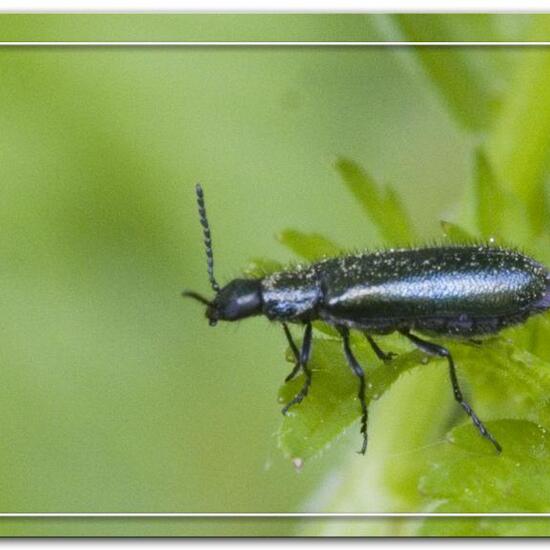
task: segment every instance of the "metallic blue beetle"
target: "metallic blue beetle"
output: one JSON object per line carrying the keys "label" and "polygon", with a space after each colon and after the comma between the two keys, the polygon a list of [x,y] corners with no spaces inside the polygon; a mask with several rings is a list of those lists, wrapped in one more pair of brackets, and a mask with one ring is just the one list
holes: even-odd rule
{"label": "metallic blue beetle", "polygon": [[[365,400],[365,375],[350,347],[349,329],[361,330],[379,359],[390,361],[394,354],[383,352],[371,336],[398,331],[426,354],[447,358],[454,397],[470,417],[482,436],[492,442],[498,452],[503,450],[464,398],[458,382],[454,362],[448,349],[415,334],[464,338],[470,339],[496,333],[505,327],[524,322],[530,316],[550,309],[550,273],[543,265],[517,251],[489,245],[464,245],[384,250],[372,253],[361,253],[326,259],[294,270],[277,272],[261,279],[235,279],[221,289],[214,277],[211,235],[207,219],[202,188],[197,184],[196,189],[200,221],[203,228],[209,280],[216,296],[211,301],[192,291],[185,291],[182,295],[196,299],[207,306],[206,315],[212,326],[219,321],[234,321],[257,315],[264,315],[270,320],[280,322],[296,361],[295,367],[286,379],[290,380],[303,370],[305,381],[302,389],[283,409],[283,414],[306,397],[313,377],[308,366],[312,342],[312,321],[321,320],[335,327],[342,336],[344,354],[359,383],[358,395],[361,405],[361,430],[363,442],[360,452],[364,455],[367,445],[367,408]],[[305,328],[301,351],[295,344],[288,328],[289,322],[302,324]]]}

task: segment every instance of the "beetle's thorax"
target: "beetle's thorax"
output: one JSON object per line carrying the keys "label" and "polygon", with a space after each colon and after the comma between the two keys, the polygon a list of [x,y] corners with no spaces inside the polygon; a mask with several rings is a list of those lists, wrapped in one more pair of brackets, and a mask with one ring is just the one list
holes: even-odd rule
{"label": "beetle's thorax", "polygon": [[310,267],[293,271],[275,273],[262,280],[262,292],[263,312],[270,320],[291,321],[297,321],[312,320],[317,318],[317,310],[322,298],[322,293],[320,281],[314,269]]}

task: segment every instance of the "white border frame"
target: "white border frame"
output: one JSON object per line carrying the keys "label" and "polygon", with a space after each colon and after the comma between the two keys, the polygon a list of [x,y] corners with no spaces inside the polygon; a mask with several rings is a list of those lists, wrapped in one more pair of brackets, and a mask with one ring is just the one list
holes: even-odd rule
{"label": "white border frame", "polygon": [[139,41],[106,41],[102,42],[84,41],[32,41],[10,42],[0,42],[0,47],[137,47],[251,47],[391,47],[437,47],[441,46],[450,47],[486,46],[493,47],[531,47],[550,46],[550,41],[527,41],[505,42],[475,41],[456,41],[452,42],[440,41],[427,42],[395,41],[257,41],[157,41],[153,42]]}
{"label": "white border frame", "polygon": [[333,0],[204,0],[200,3],[190,0],[80,0],[76,6],[74,0],[2,0],[0,12],[11,13],[184,13],[364,13],[502,13],[539,13],[549,12],[550,0],[445,0],[444,5],[438,0],[341,0],[337,2]]}
{"label": "white border frame", "polygon": [[297,512],[246,512],[242,513],[220,512],[185,512],[149,513],[145,512],[139,513],[109,513],[105,512],[89,513],[83,512],[65,513],[61,512],[41,513],[26,513],[0,513],[0,518],[107,518],[112,517],[123,518],[209,518],[213,519],[242,518],[268,519],[273,518],[285,519],[294,518],[309,518],[313,519],[334,518],[343,520],[361,518],[406,518],[415,519],[435,517],[444,518],[550,518],[550,513],[433,513],[427,512],[411,513],[407,512],[385,513],[381,512],[363,513]]}
{"label": "white border frame", "polygon": [[[165,47],[274,47],[403,47],[435,47],[439,46],[454,47],[470,46],[511,47],[527,47],[550,46],[550,41],[502,42],[469,41],[455,42],[361,41],[354,42],[340,41],[187,41],[164,41],[148,42],[138,41],[104,42],[82,41],[24,41],[20,42],[0,42],[0,47]],[[0,518],[106,518],[110,517],[127,518],[253,518],[261,519],[278,518],[337,518],[341,520],[359,518],[408,518],[415,519],[435,517],[444,518],[464,517],[469,518],[550,518],[550,513],[440,513],[426,512],[412,513],[404,512],[392,513],[374,512],[370,513],[278,512],[246,512],[242,513],[218,512],[201,513],[197,512],[135,513],[118,512],[114,513],[59,512],[43,513],[38,512],[26,513],[0,513]]]}

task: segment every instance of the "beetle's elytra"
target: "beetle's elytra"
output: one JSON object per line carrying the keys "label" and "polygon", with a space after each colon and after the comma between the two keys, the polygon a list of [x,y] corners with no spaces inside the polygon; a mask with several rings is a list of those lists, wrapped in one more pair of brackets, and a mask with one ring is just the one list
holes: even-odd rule
{"label": "beetle's elytra", "polygon": [[[437,246],[367,252],[326,259],[293,270],[277,272],[263,278],[235,279],[221,289],[214,276],[212,242],[201,185],[196,185],[200,221],[203,228],[209,280],[216,297],[211,301],[190,290],[182,293],[207,305],[206,314],[211,326],[220,321],[234,321],[258,315],[281,323],[296,363],[287,381],[303,370],[305,381],[302,389],[283,409],[283,414],[306,397],[313,377],[308,366],[312,343],[312,321],[321,320],[335,327],[342,336],[345,357],[353,372],[358,377],[363,441],[361,451],[364,455],[367,445],[367,409],[365,399],[365,375],[350,347],[349,329],[361,331],[378,357],[384,361],[389,361],[394,354],[383,352],[371,336],[398,331],[426,354],[447,358],[454,396],[483,436],[500,452],[501,447],[463,397],[458,381],[452,356],[447,348],[425,339],[425,335],[464,338],[472,338],[496,333],[505,327],[524,322],[528,317],[550,308],[550,273],[543,265],[517,251],[485,244],[473,245]],[[300,351],[294,342],[287,323],[297,323],[304,326],[303,342]]]}

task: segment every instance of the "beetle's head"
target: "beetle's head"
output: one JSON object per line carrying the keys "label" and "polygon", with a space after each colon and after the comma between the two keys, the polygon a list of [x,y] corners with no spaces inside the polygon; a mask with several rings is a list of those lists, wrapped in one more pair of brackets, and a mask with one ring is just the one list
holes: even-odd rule
{"label": "beetle's head", "polygon": [[222,288],[218,285],[213,272],[213,254],[210,229],[207,219],[202,187],[197,183],[196,190],[200,222],[203,228],[204,239],[207,261],[207,268],[210,284],[215,293],[214,299],[210,300],[193,291],[184,291],[182,295],[196,300],[207,306],[206,313],[210,325],[214,326],[218,320],[233,321],[260,314],[262,305],[261,284],[259,280],[253,279],[235,279]]}
{"label": "beetle's head", "polygon": [[219,291],[207,308],[206,315],[211,325],[213,325],[219,320],[234,321],[261,313],[261,289],[259,280],[247,279],[235,279]]}

